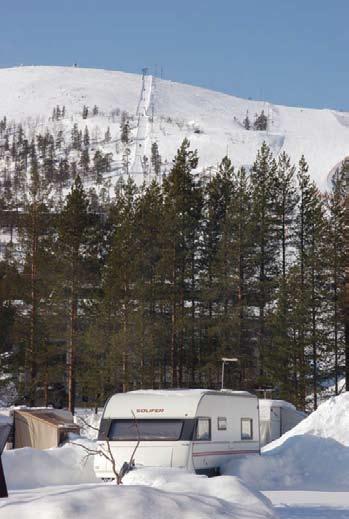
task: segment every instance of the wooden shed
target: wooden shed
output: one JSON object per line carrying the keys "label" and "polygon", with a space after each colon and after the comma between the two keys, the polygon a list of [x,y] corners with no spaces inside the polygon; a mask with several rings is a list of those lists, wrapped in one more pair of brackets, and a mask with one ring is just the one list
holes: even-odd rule
{"label": "wooden shed", "polygon": [[66,411],[51,409],[38,409],[32,410],[26,409],[14,410],[14,448],[29,447],[40,449],[44,449],[57,447],[67,439],[69,433],[79,434],[81,428],[74,423],[72,414]]}

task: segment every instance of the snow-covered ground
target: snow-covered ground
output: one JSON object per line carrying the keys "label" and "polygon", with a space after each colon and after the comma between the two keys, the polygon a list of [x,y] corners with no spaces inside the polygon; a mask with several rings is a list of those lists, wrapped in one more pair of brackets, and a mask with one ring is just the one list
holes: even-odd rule
{"label": "snow-covered ground", "polygon": [[[86,483],[97,483],[93,468],[93,458],[87,459],[85,449],[76,445],[67,444],[63,447],[43,450],[28,448],[17,449],[3,452],[2,459],[8,487],[11,490],[33,489],[48,486],[63,485],[70,485]],[[86,440],[79,439],[78,442],[91,447],[91,443]]]}
{"label": "snow-covered ground", "polygon": [[261,456],[250,457],[241,459],[239,463],[233,462],[227,464],[223,473],[237,475],[250,485],[261,490],[303,490],[326,491],[349,491],[349,393],[345,393],[337,397],[332,397],[324,403],[314,412],[296,426],[281,437],[263,448]]}
{"label": "snow-covered ground", "polygon": [[339,492],[293,491],[268,491],[264,493],[272,502],[275,507],[280,519],[348,519],[349,515],[349,492]]}
{"label": "snow-covered ground", "polygon": [[[279,517],[283,519],[349,519],[349,393],[344,393],[325,402],[311,415],[282,437],[264,448],[261,456],[243,457],[226,465],[223,476],[210,479],[178,469],[160,469],[144,468],[133,471],[125,476],[123,485],[118,487],[113,483],[105,484],[97,481],[94,474],[92,458],[85,459],[86,451],[77,445],[68,444],[60,448],[41,451],[26,448],[3,453],[3,462],[10,492],[9,500],[0,500],[0,519],[18,519],[44,516],[48,519],[93,518],[126,517],[130,518],[163,519],[170,514],[173,519],[239,518],[244,519],[262,519]],[[101,413],[81,409],[77,413],[96,428]],[[95,445],[91,439],[73,439],[90,447]],[[83,433],[91,437],[92,433],[88,427]]]}
{"label": "snow-covered ground", "polygon": [[311,415],[281,437],[263,448],[261,456],[245,458],[238,463],[229,463],[225,468],[225,473],[238,475],[251,487],[261,490],[273,502],[281,518],[290,519],[296,518],[313,519],[349,519],[349,393],[345,393],[337,397],[333,397],[326,401]]}
{"label": "snow-covered ground", "polygon": [[240,519],[272,519],[276,517],[269,500],[257,491],[251,490],[236,477],[226,476],[211,479],[175,469],[139,469],[127,475],[122,486],[97,482],[93,473],[91,457],[86,463],[84,450],[74,445],[68,445],[62,448],[43,451],[24,449],[4,453],[4,467],[10,492],[9,500],[0,500],[0,519],[27,519],[42,517],[46,519],[87,519],[134,518],[165,519],[170,512],[172,519],[221,519],[225,518]]}
{"label": "snow-covered ground", "polygon": [[234,496],[229,500],[215,495],[195,493],[188,487],[184,490],[177,490],[173,491],[148,487],[141,485],[134,486],[96,485],[81,485],[73,487],[66,486],[46,488],[28,492],[12,493],[9,499],[0,502],[0,519],[7,519],[112,519],[163,519],[169,517],[176,519],[277,519],[270,504],[253,494],[240,482],[231,478],[230,487]]}
{"label": "snow-covered ground", "polygon": [[[348,154],[349,130],[349,113],[341,113],[329,109],[319,110],[280,106],[260,101],[247,100],[193,86],[163,80],[148,76],[142,90],[142,79],[140,75],[113,71],[62,67],[19,67],[8,69],[0,69],[0,118],[6,115],[9,120],[21,121],[28,132],[43,131],[47,125],[54,132],[62,129],[69,133],[75,121],[83,129],[87,124],[91,135],[103,135],[107,128],[111,129],[112,141],[103,145],[106,152],[113,152],[116,163],[122,159],[117,154],[120,120],[112,115],[116,110],[127,111],[133,118],[131,154],[132,174],[141,178],[140,161],[143,155],[149,155],[150,143],[157,141],[162,159],[170,162],[184,137],[188,137],[193,147],[198,149],[201,168],[214,167],[228,152],[236,166],[252,164],[258,149],[265,140],[276,155],[285,150],[296,163],[303,153],[310,165],[310,172],[321,188],[326,188],[328,175]],[[263,109],[268,118],[269,124],[268,131],[245,130],[242,123],[248,112],[251,122]],[[53,107],[66,105],[67,116],[61,121],[49,121]],[[98,116],[82,120],[81,114],[84,104],[91,109],[96,104],[99,108]]]}
{"label": "snow-covered ground", "polygon": [[[87,409],[78,409],[76,421],[82,425],[82,432],[87,438],[72,436],[70,442],[59,448],[41,450],[26,448],[4,452],[2,457],[9,493],[9,499],[0,500],[0,519],[29,519],[41,517],[48,519],[104,519],[117,518],[165,519],[170,512],[173,519],[226,519],[276,519],[271,502],[259,491],[249,489],[244,483],[234,476],[224,476],[212,479],[177,469],[154,469],[150,468],[138,469],[126,475],[122,486],[117,486],[113,483],[101,483],[95,476],[93,468],[93,459],[81,445],[93,450],[97,446],[90,438],[95,437],[101,414]],[[1,415],[4,420],[9,418],[9,409],[3,409]],[[94,430],[84,424],[92,424]]]}

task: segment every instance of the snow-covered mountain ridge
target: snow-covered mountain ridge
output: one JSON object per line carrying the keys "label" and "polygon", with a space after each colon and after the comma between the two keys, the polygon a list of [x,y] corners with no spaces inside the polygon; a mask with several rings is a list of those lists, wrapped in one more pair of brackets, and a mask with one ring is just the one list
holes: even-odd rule
{"label": "snow-covered mountain ridge", "polygon": [[[120,121],[111,115],[117,111],[127,111],[133,118],[131,150],[131,171],[140,181],[143,174],[141,164],[143,156],[150,156],[151,142],[157,142],[162,159],[170,162],[184,137],[188,137],[192,147],[198,149],[200,169],[216,166],[227,152],[235,165],[250,165],[263,141],[267,142],[275,155],[285,150],[296,163],[303,153],[309,164],[311,174],[322,190],[328,186],[328,175],[349,153],[349,114],[328,109],[322,110],[280,106],[260,101],[247,100],[197,87],[147,76],[143,82],[141,75],[106,70],[62,67],[19,67],[0,70],[0,120],[4,115],[9,120],[23,123],[24,127],[35,132],[47,125],[58,127],[64,125],[66,132],[76,121],[82,129],[86,124],[91,132],[103,132],[110,126],[112,141],[106,145],[106,151],[114,152],[120,130]],[[251,122],[263,109],[268,118],[268,131],[246,130],[242,124],[248,112]],[[50,121],[53,107],[65,105],[67,116],[64,121]],[[99,116],[82,120],[81,113],[83,105],[99,107]]]}

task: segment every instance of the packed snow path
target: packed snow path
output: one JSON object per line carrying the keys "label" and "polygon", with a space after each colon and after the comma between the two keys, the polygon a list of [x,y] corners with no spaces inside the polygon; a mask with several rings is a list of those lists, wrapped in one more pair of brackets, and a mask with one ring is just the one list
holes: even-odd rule
{"label": "packed snow path", "polygon": [[349,519],[349,492],[326,492],[304,491],[269,491],[264,493],[272,502],[278,512],[280,519]]}
{"label": "packed snow path", "polygon": [[152,75],[147,76],[143,76],[140,98],[138,105],[136,114],[138,121],[137,134],[135,140],[135,150],[134,161],[131,170],[131,174],[136,175],[143,174],[143,181],[145,181],[143,159],[147,154],[147,144],[149,133],[149,112],[152,95]]}

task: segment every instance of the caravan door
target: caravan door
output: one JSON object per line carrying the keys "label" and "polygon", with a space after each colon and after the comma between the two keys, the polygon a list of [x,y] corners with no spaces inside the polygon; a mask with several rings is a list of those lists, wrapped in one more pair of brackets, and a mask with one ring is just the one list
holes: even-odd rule
{"label": "caravan door", "polygon": [[197,420],[193,438],[192,457],[193,467],[197,473],[209,473],[214,465],[214,461],[212,457],[215,454],[211,451],[213,446],[212,441],[211,418],[205,417],[199,417]]}

